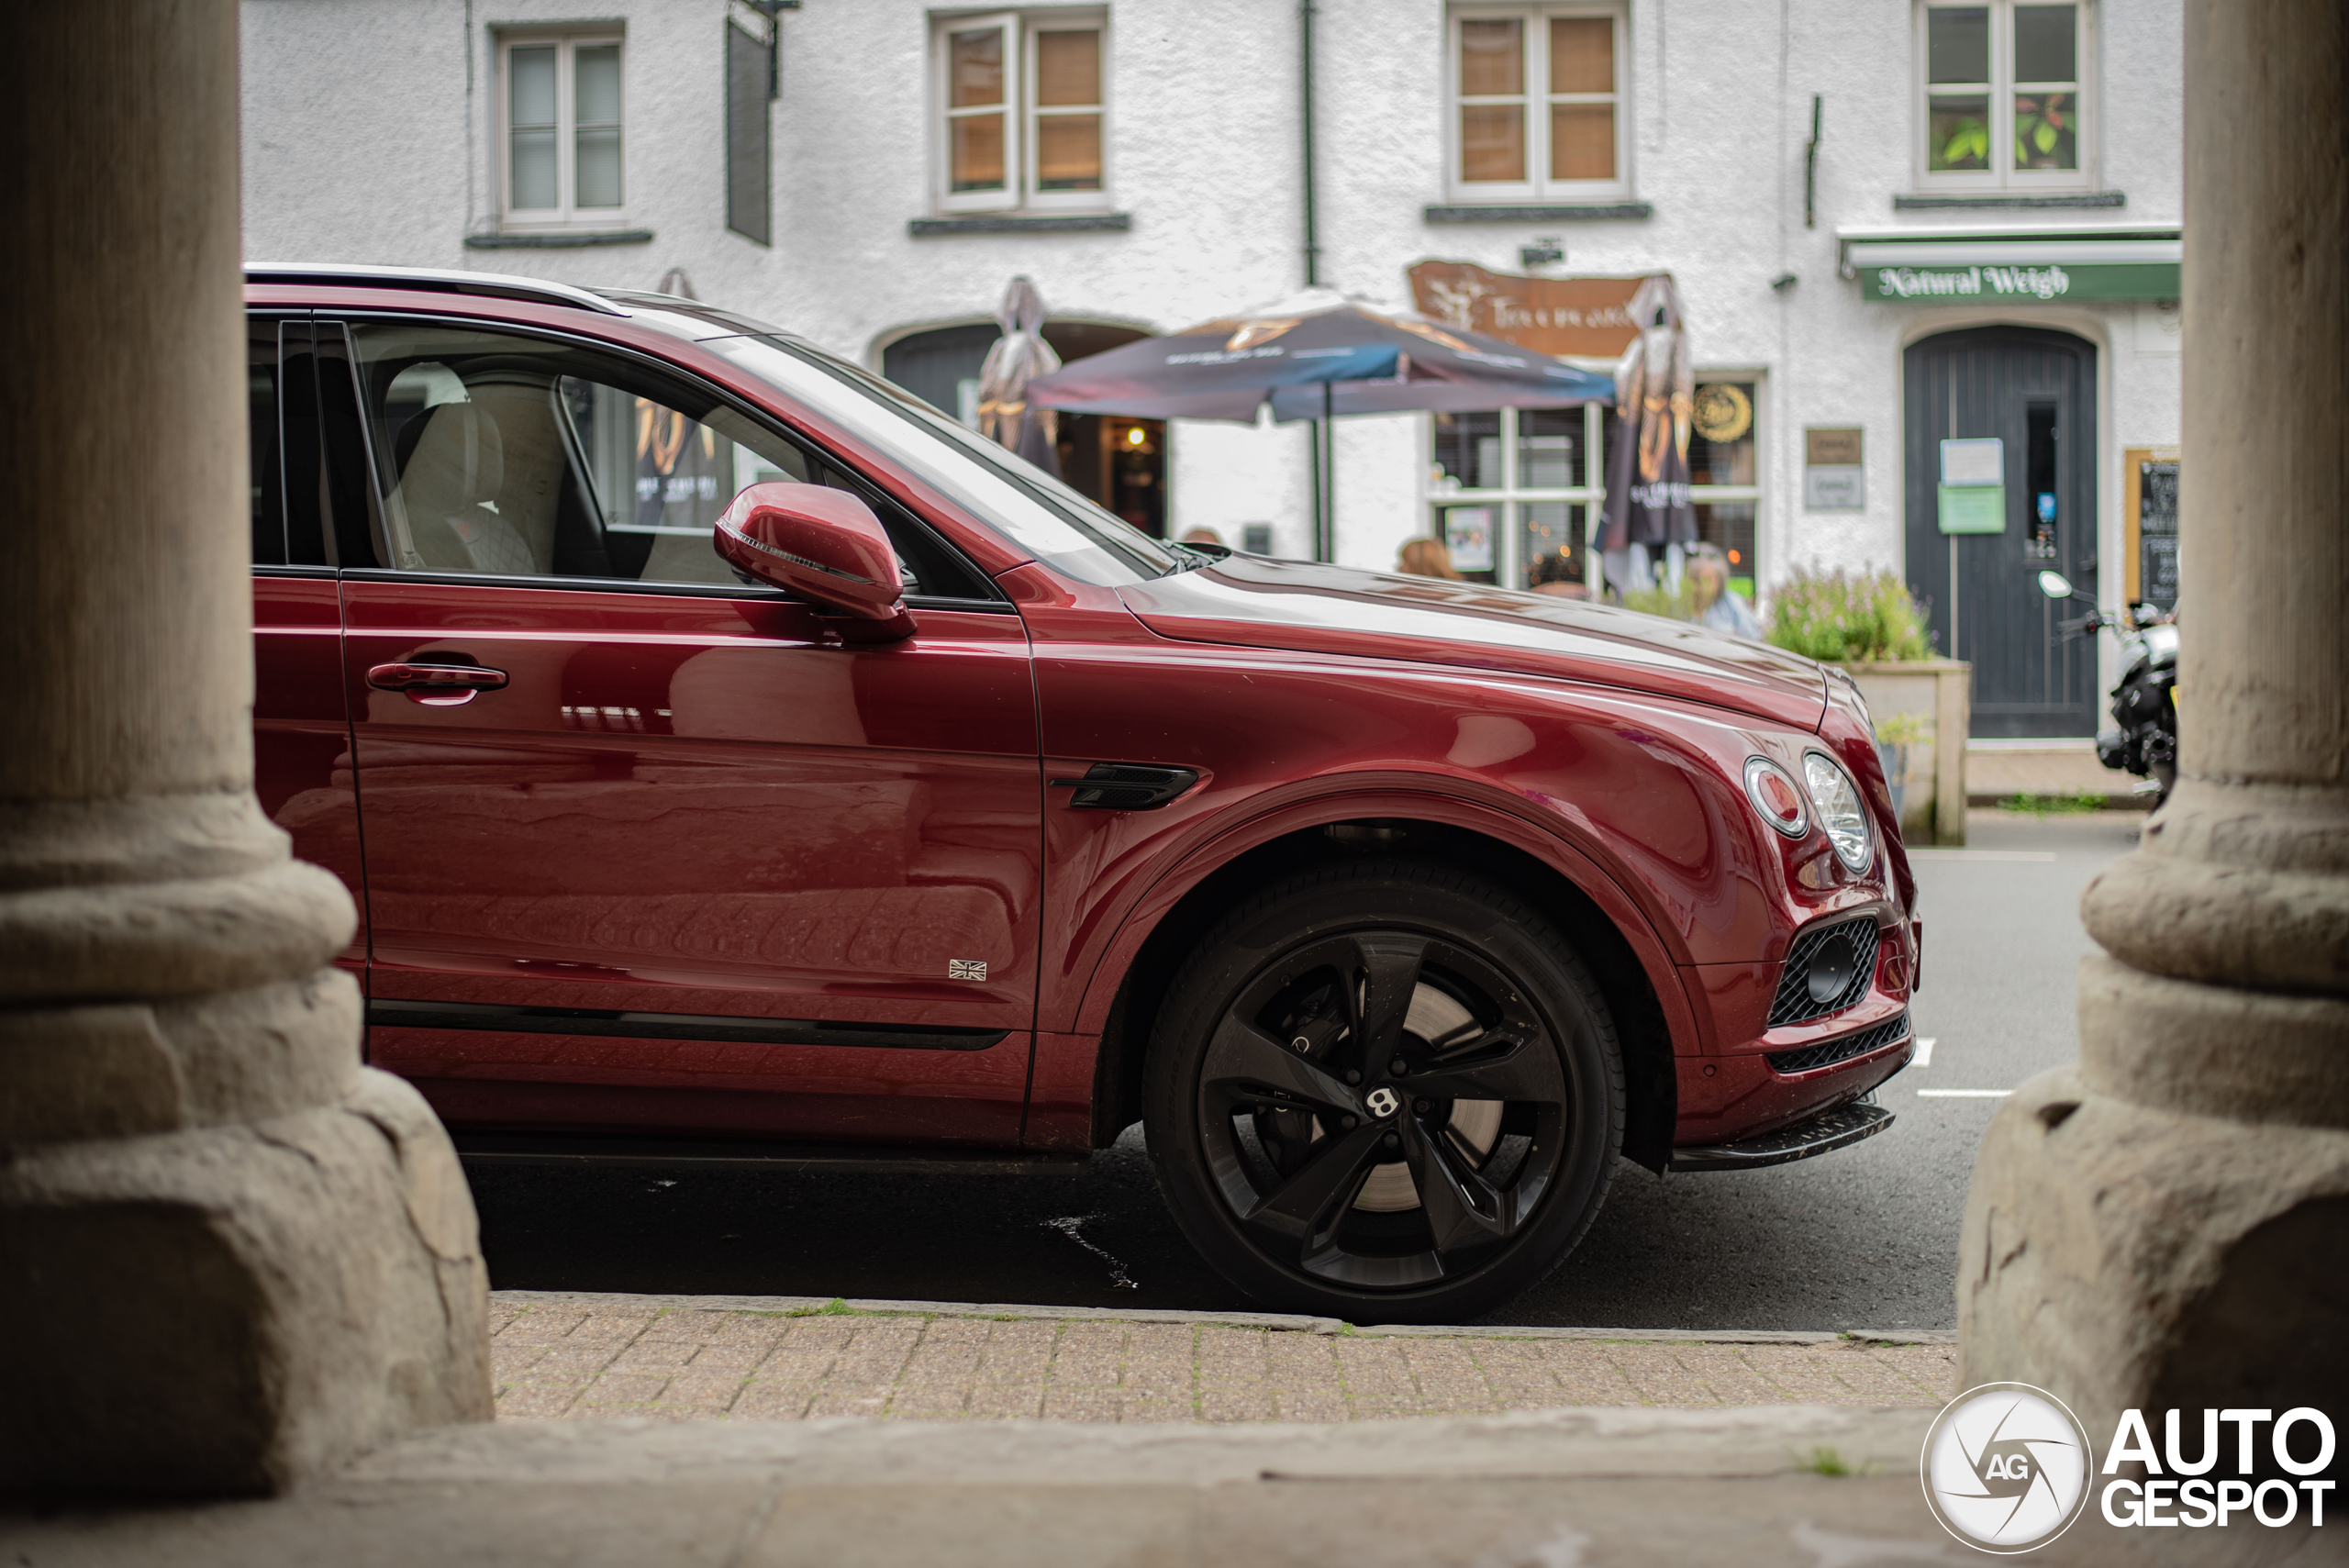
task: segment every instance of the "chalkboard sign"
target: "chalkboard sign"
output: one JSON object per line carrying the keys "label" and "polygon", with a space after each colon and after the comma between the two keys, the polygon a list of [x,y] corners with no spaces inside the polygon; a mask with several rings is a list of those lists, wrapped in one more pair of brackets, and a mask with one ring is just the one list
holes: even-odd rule
{"label": "chalkboard sign", "polygon": [[2139,502],[2138,527],[2140,597],[2167,609],[2175,606],[2177,598],[2177,492],[2179,465],[2176,461],[2148,461],[2139,463]]}

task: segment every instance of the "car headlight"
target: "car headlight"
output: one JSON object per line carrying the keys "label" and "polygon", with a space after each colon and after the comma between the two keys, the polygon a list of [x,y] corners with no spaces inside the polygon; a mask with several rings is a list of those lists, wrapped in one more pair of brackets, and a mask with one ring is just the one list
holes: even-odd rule
{"label": "car headlight", "polygon": [[1872,855],[1872,840],[1865,809],[1857,787],[1844,770],[1821,752],[1806,752],[1802,766],[1809,797],[1817,811],[1818,818],[1839,859],[1854,873],[1865,872]]}
{"label": "car headlight", "polygon": [[1744,779],[1749,800],[1758,814],[1783,836],[1798,840],[1808,831],[1810,817],[1801,792],[1785,771],[1765,757],[1753,756],[1745,763]]}

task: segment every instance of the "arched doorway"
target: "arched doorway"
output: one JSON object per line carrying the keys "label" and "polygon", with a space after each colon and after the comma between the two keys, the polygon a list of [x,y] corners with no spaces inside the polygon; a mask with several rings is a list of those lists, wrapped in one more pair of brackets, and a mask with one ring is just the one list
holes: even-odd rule
{"label": "arched doorway", "polygon": [[[1164,538],[1166,517],[1166,436],[1163,421],[1087,415],[1062,415],[1058,424],[1057,453],[1064,481],[1148,534]],[[883,350],[883,375],[964,423],[976,425],[977,381],[985,354],[1001,334],[993,323],[944,328],[911,334],[887,344]],[[1055,320],[1046,322],[1041,334],[1065,363],[1149,335],[1133,328],[1096,323]]]}
{"label": "arched doorway", "polygon": [[[1928,605],[1939,651],[1973,663],[1972,735],[1984,738],[2078,737],[2095,733],[2097,648],[2092,639],[2063,637],[2055,624],[2086,609],[2048,601],[2036,584],[2042,570],[2061,571],[2082,593],[2096,594],[2098,561],[2096,347],[2071,333],[2017,326],[1994,326],[1940,334],[1913,343],[1905,352],[1906,577],[1912,592]],[[1972,495],[1948,495],[1943,487],[1944,442],[1963,442],[1951,478]],[[1989,507],[1968,518],[1966,502],[1980,502],[1988,484],[2004,487]],[[1945,524],[1969,524],[1990,531],[1944,531]],[[1966,461],[1989,466],[1966,473]]]}

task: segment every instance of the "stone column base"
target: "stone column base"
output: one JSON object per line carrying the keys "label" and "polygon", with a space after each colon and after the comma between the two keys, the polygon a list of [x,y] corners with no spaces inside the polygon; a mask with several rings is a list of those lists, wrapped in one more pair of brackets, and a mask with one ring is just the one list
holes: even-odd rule
{"label": "stone column base", "polygon": [[483,1262],[463,1173],[431,1112],[413,1088],[388,1074],[362,1070],[336,1101],[266,1119],[132,1137],[18,1146],[0,1159],[0,1476],[32,1490],[215,1494],[274,1492],[414,1428],[491,1418]]}
{"label": "stone column base", "polygon": [[2302,1406],[2349,1411],[2349,1348],[2336,1333],[2349,1308],[2349,1131],[2257,1124],[2144,1107],[2090,1089],[2076,1071],[2060,1070],[2032,1078],[1998,1109],[1977,1160],[1961,1237],[1958,1287],[1963,1386],[2009,1379],[2039,1385],[2071,1404],[2101,1451],[2123,1409]]}

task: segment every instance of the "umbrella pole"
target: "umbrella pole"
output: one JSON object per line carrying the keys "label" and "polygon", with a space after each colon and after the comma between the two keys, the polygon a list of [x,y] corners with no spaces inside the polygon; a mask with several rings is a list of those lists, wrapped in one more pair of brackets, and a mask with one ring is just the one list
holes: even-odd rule
{"label": "umbrella pole", "polygon": [[1317,471],[1316,560],[1325,562],[1334,560],[1334,430],[1332,411],[1332,384],[1324,381],[1324,416],[1316,424],[1315,439]]}

